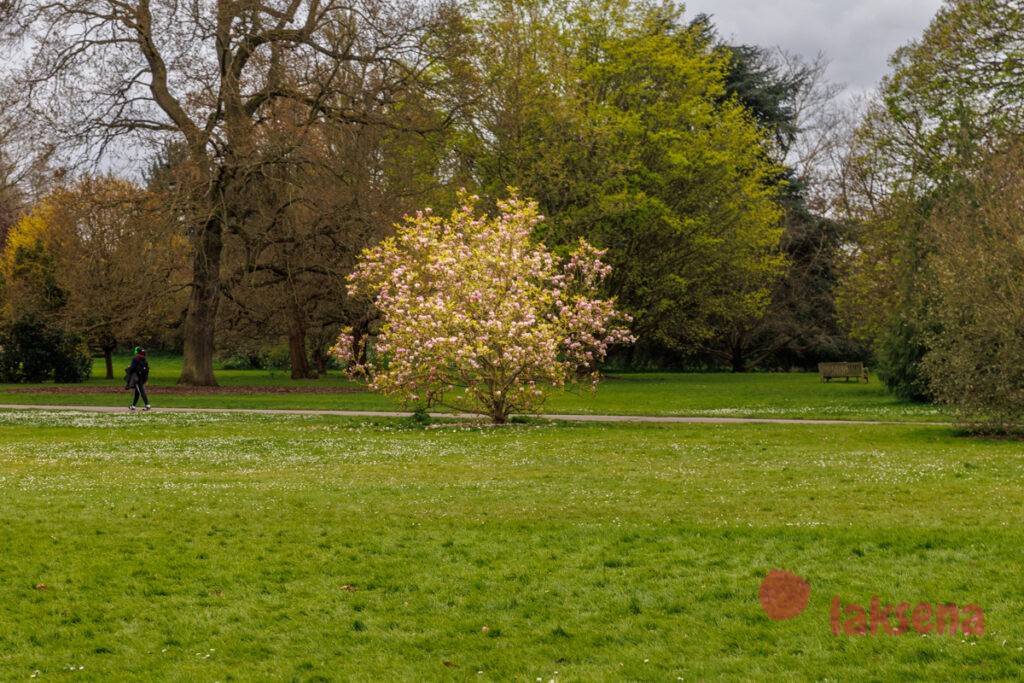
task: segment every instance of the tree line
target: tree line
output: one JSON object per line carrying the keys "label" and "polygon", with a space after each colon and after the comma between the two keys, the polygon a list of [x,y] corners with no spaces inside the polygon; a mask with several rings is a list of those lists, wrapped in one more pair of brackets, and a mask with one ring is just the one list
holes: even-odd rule
{"label": "tree line", "polygon": [[[485,0],[469,3],[396,3],[374,0],[52,2],[27,0],[4,5],[4,42],[23,56],[5,65],[0,154],[0,219],[4,227],[4,335],[21,319],[76,334],[94,351],[141,338],[184,351],[183,384],[214,384],[213,361],[218,352],[254,356],[286,343],[294,378],[322,373],[339,328],[370,334],[379,322],[372,307],[347,295],[343,283],[360,253],[391,233],[402,215],[427,206],[449,212],[463,188],[493,203],[514,187],[547,217],[535,237],[563,255],[581,238],[606,251],[612,270],[603,287],[632,319],[636,343],[612,353],[614,362],[634,367],[724,367],[734,369],[812,367],[817,360],[869,359],[894,391],[909,397],[956,402],[984,377],[1017,404],[1019,298],[1014,296],[1014,205],[1019,122],[1021,10],[1008,0],[948,0],[920,39],[898,51],[876,97],[861,103],[839,103],[820,60],[808,62],[768,48],[723,42],[708,16],[687,17],[675,3],[625,0]],[[41,296],[52,285],[61,296]]]}
{"label": "tree line", "polygon": [[961,423],[980,430],[1019,430],[1024,410],[1024,376],[1020,367],[1024,348],[1024,300],[1019,289],[1024,268],[1024,206],[1021,202],[1024,71],[1024,9],[1009,0],[947,0],[921,37],[892,55],[893,70],[880,85],[880,96],[865,113],[852,140],[843,195],[846,213],[855,220],[856,234],[839,292],[839,307],[852,332],[873,347],[881,373],[892,391],[905,398],[939,401],[953,406]]}
{"label": "tree line", "polygon": [[[81,330],[95,349],[143,336],[184,350],[183,383],[214,384],[213,359],[219,348],[256,353],[268,340],[287,339],[293,376],[309,376],[323,369],[325,351],[343,324],[370,331],[375,312],[347,298],[340,284],[360,252],[388,234],[402,214],[422,206],[451,207],[461,187],[495,200],[511,187],[536,200],[549,219],[541,240],[566,250],[582,236],[608,250],[614,272],[607,289],[634,318],[639,341],[619,361],[645,367],[720,360],[736,370],[809,358],[842,344],[827,302],[783,301],[797,278],[832,277],[816,260],[839,245],[832,224],[809,212],[785,157],[797,130],[797,99],[819,84],[816,66],[777,58],[769,49],[726,46],[705,16],[687,21],[679,5],[629,2],[496,2],[445,4],[216,2],[189,5],[141,0],[132,4],[23,2],[8,22],[7,36],[34,44],[34,55],[10,74],[19,89],[6,95],[54,167],[65,169],[149,150],[150,161],[141,183],[73,172],[59,188],[30,206],[7,240],[7,253],[30,247],[36,238],[51,257],[72,303],[58,316],[68,328]],[[102,258],[132,260],[140,237],[147,251],[126,268],[137,275],[137,286],[119,294],[76,276],[73,262],[100,255],[93,246],[57,235],[85,232],[86,204],[111,194],[126,206],[103,226],[122,253]],[[59,204],[63,229],[45,207]]]}

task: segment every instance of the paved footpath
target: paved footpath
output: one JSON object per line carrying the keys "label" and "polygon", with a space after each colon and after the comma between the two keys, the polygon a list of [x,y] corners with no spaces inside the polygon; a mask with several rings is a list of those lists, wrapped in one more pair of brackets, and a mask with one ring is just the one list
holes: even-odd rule
{"label": "paved footpath", "polygon": [[[674,424],[757,424],[830,425],[886,425],[949,426],[950,423],[940,422],[879,421],[861,420],[726,417],[714,416],[652,416],[565,414],[542,414],[537,416],[542,419],[577,422],[669,423]],[[169,408],[154,408],[152,412],[177,413],[201,412],[208,413],[238,413],[280,415],[312,415],[329,416],[406,418],[412,416],[410,412],[387,411],[361,411],[294,409],[243,409],[221,408]],[[129,413],[124,407],[102,406],[0,404],[0,409],[21,410],[64,410],[107,413]],[[478,415],[464,414],[435,413],[434,418],[485,419]]]}

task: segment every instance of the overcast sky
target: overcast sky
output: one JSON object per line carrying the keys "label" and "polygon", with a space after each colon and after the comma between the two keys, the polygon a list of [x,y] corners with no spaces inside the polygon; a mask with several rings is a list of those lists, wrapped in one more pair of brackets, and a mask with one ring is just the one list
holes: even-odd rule
{"label": "overcast sky", "polygon": [[889,72],[888,57],[899,47],[919,38],[941,5],[943,0],[684,0],[687,20],[701,13],[710,15],[721,37],[730,43],[777,47],[803,56],[809,60],[822,53],[829,65],[826,75],[828,81],[845,86],[848,94],[853,95],[875,88],[881,78]]}

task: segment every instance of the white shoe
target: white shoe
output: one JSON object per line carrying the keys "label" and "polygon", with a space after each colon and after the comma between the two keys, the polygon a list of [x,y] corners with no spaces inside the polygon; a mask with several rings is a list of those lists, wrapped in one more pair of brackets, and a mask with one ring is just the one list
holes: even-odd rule
{"label": "white shoe", "polygon": [[135,405],[129,405],[128,409],[130,410],[128,411],[135,411],[136,409]]}
{"label": "white shoe", "polygon": [[151,406],[147,404],[144,409],[146,411],[147,411],[151,410]]}

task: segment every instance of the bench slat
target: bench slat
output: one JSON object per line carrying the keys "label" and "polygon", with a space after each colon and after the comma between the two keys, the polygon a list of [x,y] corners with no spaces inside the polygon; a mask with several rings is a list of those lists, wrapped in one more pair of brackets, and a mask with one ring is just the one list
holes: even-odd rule
{"label": "bench slat", "polygon": [[827,382],[834,378],[854,379],[868,381],[868,373],[862,362],[823,362],[818,364],[819,373],[822,381]]}

